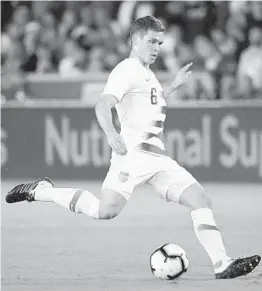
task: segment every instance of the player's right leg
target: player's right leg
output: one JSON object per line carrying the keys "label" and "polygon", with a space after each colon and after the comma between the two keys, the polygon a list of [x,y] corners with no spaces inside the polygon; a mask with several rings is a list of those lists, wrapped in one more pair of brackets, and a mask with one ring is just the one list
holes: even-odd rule
{"label": "player's right leg", "polygon": [[88,190],[67,188],[55,188],[51,180],[47,178],[38,180],[32,183],[22,184],[15,187],[7,194],[6,199],[8,203],[20,202],[25,200],[30,201],[34,201],[53,202],[70,210],[76,213],[83,213],[94,219],[110,219],[116,217],[121,211],[130,197],[136,185],[140,183],[142,178],[133,177],[131,173],[135,167],[134,160],[132,157],[127,156],[121,156],[113,155],[109,170],[102,186],[101,194],[99,198]]}
{"label": "player's right leg", "polygon": [[6,203],[14,203],[24,201],[33,202],[31,201],[53,202],[70,210],[77,213],[83,213],[94,219],[111,219],[118,215],[124,207],[127,201],[126,197],[114,190],[108,189],[103,189],[99,199],[92,193],[86,190],[81,189],[63,188],[54,188],[53,182],[48,177],[43,179],[40,179],[31,183],[21,184],[15,187],[6,195]]}

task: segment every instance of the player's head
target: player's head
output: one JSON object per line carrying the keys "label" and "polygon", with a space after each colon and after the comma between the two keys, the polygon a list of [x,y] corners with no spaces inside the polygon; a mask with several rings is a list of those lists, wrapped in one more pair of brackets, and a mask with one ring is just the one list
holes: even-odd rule
{"label": "player's head", "polygon": [[130,35],[132,50],[144,63],[149,64],[153,64],[160,50],[160,46],[163,42],[164,33],[165,29],[161,21],[152,16],[147,16],[136,19],[133,23],[130,30]]}

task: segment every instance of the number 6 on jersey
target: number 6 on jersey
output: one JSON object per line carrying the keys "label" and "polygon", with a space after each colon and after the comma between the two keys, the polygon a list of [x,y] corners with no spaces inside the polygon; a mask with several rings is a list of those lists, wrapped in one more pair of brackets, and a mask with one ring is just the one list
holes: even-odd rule
{"label": "number 6 on jersey", "polygon": [[157,93],[156,95],[157,91],[155,88],[151,88],[151,98],[150,96],[151,100],[151,104],[155,105],[156,103],[157,105]]}

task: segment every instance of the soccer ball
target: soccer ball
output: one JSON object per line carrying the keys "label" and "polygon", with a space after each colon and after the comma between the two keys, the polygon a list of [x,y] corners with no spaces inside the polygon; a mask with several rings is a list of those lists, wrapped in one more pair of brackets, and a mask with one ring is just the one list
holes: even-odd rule
{"label": "soccer ball", "polygon": [[157,248],[151,255],[150,258],[150,265],[152,273],[158,278],[164,280],[172,280],[176,279],[186,272],[188,268],[189,264],[188,258],[185,251],[179,246],[171,243],[167,243]]}

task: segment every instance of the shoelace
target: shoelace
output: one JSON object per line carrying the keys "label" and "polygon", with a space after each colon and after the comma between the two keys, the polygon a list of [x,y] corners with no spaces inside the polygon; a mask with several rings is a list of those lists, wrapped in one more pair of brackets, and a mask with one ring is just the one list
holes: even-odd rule
{"label": "shoelace", "polygon": [[36,183],[27,183],[29,184],[24,184],[19,191],[19,193],[28,192],[33,189],[34,189],[34,186],[36,186]]}

